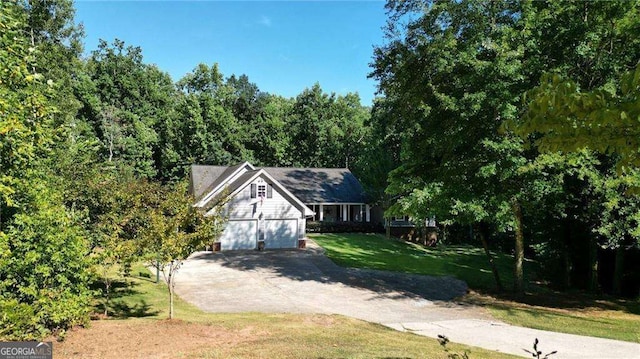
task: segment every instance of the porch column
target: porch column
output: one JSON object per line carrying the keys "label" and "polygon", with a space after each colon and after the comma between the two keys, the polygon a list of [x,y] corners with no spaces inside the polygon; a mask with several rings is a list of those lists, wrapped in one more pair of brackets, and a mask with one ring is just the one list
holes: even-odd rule
{"label": "porch column", "polygon": [[347,215],[348,217],[348,209],[347,205],[341,205],[342,211],[342,219],[343,221],[347,221],[348,220]]}
{"label": "porch column", "polygon": [[319,206],[319,221],[323,221],[323,206],[321,203]]}
{"label": "porch column", "polygon": [[367,204],[365,207],[366,214],[365,218],[366,216],[366,222],[370,222],[370,206]]}
{"label": "porch column", "polygon": [[361,222],[365,222],[364,209],[364,207],[361,203],[359,206],[359,218]]}

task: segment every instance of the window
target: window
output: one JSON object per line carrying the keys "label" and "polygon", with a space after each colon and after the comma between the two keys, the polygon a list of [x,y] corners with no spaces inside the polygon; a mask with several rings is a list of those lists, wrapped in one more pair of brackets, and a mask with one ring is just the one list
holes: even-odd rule
{"label": "window", "polygon": [[266,188],[267,186],[263,184],[258,184],[257,187],[257,197],[260,198],[266,198]]}
{"label": "window", "polygon": [[262,183],[254,183],[252,184],[251,185],[251,198],[272,198],[273,194],[273,190],[271,185],[270,184]]}

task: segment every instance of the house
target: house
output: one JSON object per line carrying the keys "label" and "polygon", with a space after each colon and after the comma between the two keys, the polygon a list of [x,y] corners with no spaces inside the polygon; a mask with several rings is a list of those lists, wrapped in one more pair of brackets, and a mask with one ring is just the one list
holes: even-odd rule
{"label": "house", "polygon": [[225,210],[229,219],[220,240],[222,250],[254,249],[263,244],[265,248],[297,248],[300,240],[304,240],[307,220],[332,221],[353,221],[370,222],[371,210],[361,185],[352,173],[346,168],[292,168],[272,167],[258,168],[247,162],[234,166],[214,166],[192,165],[191,170],[191,191],[196,200],[195,206],[204,210],[213,207],[222,197],[227,198]]}

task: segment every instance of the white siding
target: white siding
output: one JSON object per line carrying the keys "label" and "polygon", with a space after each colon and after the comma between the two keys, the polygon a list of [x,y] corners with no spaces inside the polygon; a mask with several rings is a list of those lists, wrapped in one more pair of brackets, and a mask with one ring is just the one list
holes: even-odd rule
{"label": "white siding", "polygon": [[[262,212],[264,219],[278,219],[301,218],[303,213],[291,203],[274,187],[272,198],[264,198],[262,201],[258,198],[251,198],[251,187],[248,183],[228,204],[230,210],[229,219],[258,219]],[[252,183],[258,184],[261,179],[258,179]]]}

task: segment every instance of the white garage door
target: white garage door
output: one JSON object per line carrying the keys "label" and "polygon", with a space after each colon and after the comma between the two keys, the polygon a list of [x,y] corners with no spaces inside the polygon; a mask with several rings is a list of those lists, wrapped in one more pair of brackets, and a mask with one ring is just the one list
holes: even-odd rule
{"label": "white garage door", "polygon": [[253,220],[246,220],[242,221],[229,221],[226,225],[225,229],[221,237],[221,250],[255,249],[257,242],[257,221]]}
{"label": "white garage door", "polygon": [[265,241],[265,248],[297,248],[297,219],[283,219],[279,220],[266,220],[265,223],[266,236]]}

